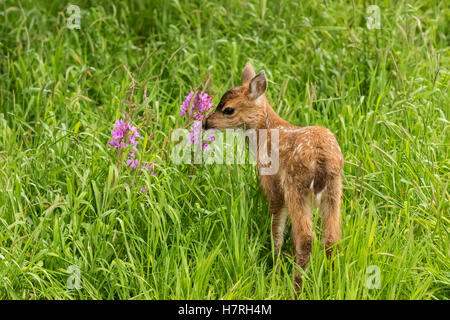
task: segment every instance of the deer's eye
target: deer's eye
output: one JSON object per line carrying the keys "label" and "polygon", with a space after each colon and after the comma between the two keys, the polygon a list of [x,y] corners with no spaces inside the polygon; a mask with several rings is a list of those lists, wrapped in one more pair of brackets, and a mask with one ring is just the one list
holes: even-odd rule
{"label": "deer's eye", "polygon": [[223,114],[228,115],[230,115],[234,113],[234,109],[227,107],[229,108],[225,108],[223,111]]}

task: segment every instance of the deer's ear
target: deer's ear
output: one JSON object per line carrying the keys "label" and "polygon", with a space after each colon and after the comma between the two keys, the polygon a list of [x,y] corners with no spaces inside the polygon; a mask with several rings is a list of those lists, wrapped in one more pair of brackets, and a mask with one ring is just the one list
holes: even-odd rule
{"label": "deer's ear", "polygon": [[249,62],[247,62],[242,72],[242,84],[249,82],[255,75],[255,73],[254,69],[252,65],[249,60]]}
{"label": "deer's ear", "polygon": [[267,85],[267,81],[266,76],[264,70],[262,70],[255,76],[251,79],[249,87],[249,98],[252,100],[256,99],[266,92]]}

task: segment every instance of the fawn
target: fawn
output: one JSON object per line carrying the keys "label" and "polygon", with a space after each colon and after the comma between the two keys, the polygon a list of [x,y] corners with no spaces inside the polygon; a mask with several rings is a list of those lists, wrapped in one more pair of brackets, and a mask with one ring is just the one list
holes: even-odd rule
{"label": "fawn", "polygon": [[[250,128],[258,131],[262,129],[278,130],[279,151],[279,169],[276,174],[266,175],[261,175],[261,168],[267,165],[260,157],[256,158],[259,171],[260,183],[269,201],[270,211],[273,216],[272,233],[276,257],[279,255],[283,240],[287,216],[289,215],[292,225],[292,240],[295,253],[295,261],[304,270],[309,262],[312,246],[313,233],[312,228],[312,205],[314,201],[320,202],[324,231],[324,240],[327,256],[331,254],[332,247],[341,238],[340,209],[342,190],[342,183],[343,155],[333,133],[326,128],[318,126],[300,127],[294,125],[283,119],[273,110],[265,96],[267,81],[264,70],[256,75],[252,65],[248,62],[242,72],[242,85],[228,90],[222,97],[215,111],[205,120],[203,125],[205,129]],[[296,269],[294,279],[294,283],[298,289],[302,284],[301,273]],[[268,144],[272,136],[267,136]]]}

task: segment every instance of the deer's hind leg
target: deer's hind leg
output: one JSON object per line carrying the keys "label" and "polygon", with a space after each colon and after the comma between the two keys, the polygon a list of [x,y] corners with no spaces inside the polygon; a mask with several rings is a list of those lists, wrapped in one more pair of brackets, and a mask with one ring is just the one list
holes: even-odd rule
{"label": "deer's hind leg", "polygon": [[341,238],[341,226],[340,211],[342,192],[342,177],[338,175],[329,180],[327,183],[320,200],[320,209],[322,213],[323,226],[324,230],[324,237],[323,241],[328,257],[331,255],[333,247]]}

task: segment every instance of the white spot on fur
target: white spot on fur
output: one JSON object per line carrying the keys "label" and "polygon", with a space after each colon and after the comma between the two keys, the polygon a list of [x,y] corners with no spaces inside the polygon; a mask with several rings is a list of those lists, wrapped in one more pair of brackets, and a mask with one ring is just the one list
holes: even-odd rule
{"label": "white spot on fur", "polygon": [[285,170],[281,169],[283,170],[280,170],[280,181],[283,186],[285,183],[285,179],[286,175]]}
{"label": "white spot on fur", "polygon": [[323,190],[317,194],[316,195],[316,199],[319,203],[321,201],[322,193],[323,195]]}
{"label": "white spot on fur", "polygon": [[301,152],[303,146],[301,142],[296,148],[294,152],[294,153]]}
{"label": "white spot on fur", "polygon": [[288,215],[288,211],[287,207],[283,207],[281,210],[280,215],[280,223],[278,225],[278,233],[280,233],[284,232],[285,228],[286,220]]}
{"label": "white spot on fur", "polygon": [[318,193],[317,193],[315,197],[316,197],[316,201],[319,203],[320,203],[323,193],[326,189],[326,186],[323,190]]}
{"label": "white spot on fur", "polygon": [[284,127],[277,127],[281,130],[288,133],[298,133],[305,132],[308,131],[304,128],[288,129]]}
{"label": "white spot on fur", "polygon": [[309,189],[312,190],[314,185],[314,179],[312,179]]}

